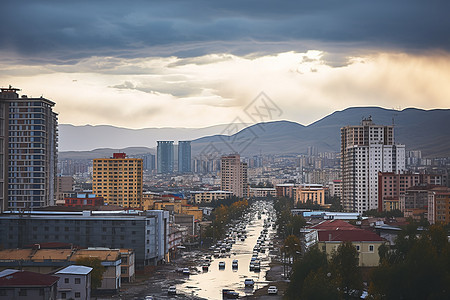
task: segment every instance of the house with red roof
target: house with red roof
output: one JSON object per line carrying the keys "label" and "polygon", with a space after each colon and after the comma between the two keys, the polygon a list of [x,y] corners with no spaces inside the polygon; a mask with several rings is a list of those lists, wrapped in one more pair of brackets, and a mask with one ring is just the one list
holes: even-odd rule
{"label": "house with red roof", "polygon": [[378,266],[379,260],[378,250],[380,246],[386,242],[383,238],[373,232],[361,229],[342,220],[327,220],[309,228],[309,232],[306,236],[310,239],[314,239],[314,242],[310,242],[309,246],[317,244],[320,250],[325,251],[330,258],[332,253],[337,250],[340,244],[345,241],[350,241],[356,248],[359,254],[359,266]]}
{"label": "house with red roof", "polygon": [[38,273],[11,269],[7,269],[0,272],[0,299],[10,299],[55,300],[57,299],[57,284],[60,277]]}

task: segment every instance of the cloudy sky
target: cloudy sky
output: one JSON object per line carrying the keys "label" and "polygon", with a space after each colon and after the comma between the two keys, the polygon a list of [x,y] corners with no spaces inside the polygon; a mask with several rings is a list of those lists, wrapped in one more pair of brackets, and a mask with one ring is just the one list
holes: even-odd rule
{"label": "cloudy sky", "polygon": [[43,96],[55,102],[60,123],[82,124],[105,124],[133,128],[158,127],[201,127],[238,121],[253,122],[252,114],[246,114],[249,107],[262,108],[261,103],[269,103],[277,110],[267,111],[263,120],[287,119],[307,125],[334,111],[351,106],[376,106],[399,109],[414,107],[426,109],[450,107],[450,1],[392,0],[256,1],[183,0],[179,1],[45,0],[2,0],[0,23],[0,86],[13,85],[29,96]]}

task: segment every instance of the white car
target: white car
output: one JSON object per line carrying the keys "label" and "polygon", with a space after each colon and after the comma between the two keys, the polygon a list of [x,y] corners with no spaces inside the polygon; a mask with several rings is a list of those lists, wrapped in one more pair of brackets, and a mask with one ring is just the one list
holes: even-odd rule
{"label": "white car", "polygon": [[268,294],[271,295],[276,295],[278,292],[278,290],[276,286],[270,286],[268,289]]}

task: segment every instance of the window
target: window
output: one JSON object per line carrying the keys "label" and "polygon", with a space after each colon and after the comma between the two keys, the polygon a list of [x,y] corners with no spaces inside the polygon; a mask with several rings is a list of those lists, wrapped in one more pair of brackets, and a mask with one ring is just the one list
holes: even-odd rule
{"label": "window", "polygon": [[374,252],[374,245],[369,245],[369,252]]}
{"label": "window", "polygon": [[27,296],[27,290],[25,289],[20,289],[19,294],[19,296]]}
{"label": "window", "polygon": [[69,283],[69,278],[65,278],[64,281],[64,283]]}
{"label": "window", "polygon": [[80,298],[81,296],[80,292],[75,292],[75,298]]}
{"label": "window", "polygon": [[65,292],[62,292],[61,294],[61,298],[63,299],[67,299],[65,298],[67,297]]}
{"label": "window", "polygon": [[360,250],[360,246],[358,245],[356,245],[356,249],[359,253]]}
{"label": "window", "polygon": [[81,282],[80,278],[75,278],[75,284],[80,284]]}

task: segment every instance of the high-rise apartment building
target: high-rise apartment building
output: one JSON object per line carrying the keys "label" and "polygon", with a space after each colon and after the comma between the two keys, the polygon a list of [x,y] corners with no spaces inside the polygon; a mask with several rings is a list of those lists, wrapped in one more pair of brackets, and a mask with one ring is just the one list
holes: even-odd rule
{"label": "high-rise apartment building", "polygon": [[57,164],[57,115],[52,109],[55,103],[42,97],[36,98],[29,98],[25,95],[19,97],[17,88],[1,88],[0,98],[0,211],[9,210],[26,209],[53,205],[55,196]]}
{"label": "high-rise apartment building", "polygon": [[160,174],[169,174],[174,172],[174,142],[172,141],[157,141],[157,173]]}
{"label": "high-rise apartment building", "polygon": [[240,161],[240,154],[234,154],[230,155],[221,157],[221,189],[224,191],[228,191],[232,192],[234,196],[241,197],[248,197],[248,191],[247,168],[247,164]]}
{"label": "high-rise apartment building", "polygon": [[190,173],[191,171],[191,141],[179,141],[178,144],[178,173]]}
{"label": "high-rise apartment building", "polygon": [[142,206],[143,174],[143,160],[138,158],[127,158],[125,153],[114,153],[112,158],[106,158],[94,159],[93,164],[93,191],[96,196],[104,198],[105,203],[112,205],[119,205],[125,207],[131,207],[138,208]]}
{"label": "high-rise apartment building", "polygon": [[394,126],[375,125],[370,117],[363,120],[361,126],[348,126],[341,128],[341,158],[342,180],[342,203],[344,210],[348,211],[361,213],[367,210],[374,209],[378,209],[378,172],[392,172],[396,173],[405,171],[405,146],[394,144]]}

